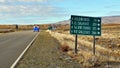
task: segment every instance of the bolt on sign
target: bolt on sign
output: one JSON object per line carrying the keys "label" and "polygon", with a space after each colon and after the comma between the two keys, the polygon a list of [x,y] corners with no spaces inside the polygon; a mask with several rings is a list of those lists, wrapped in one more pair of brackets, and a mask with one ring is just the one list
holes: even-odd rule
{"label": "bolt on sign", "polygon": [[101,17],[93,17],[81,16],[71,15],[71,19],[70,28],[70,34],[73,34],[78,35],[76,34],[83,35],[88,35],[97,36],[101,36]]}

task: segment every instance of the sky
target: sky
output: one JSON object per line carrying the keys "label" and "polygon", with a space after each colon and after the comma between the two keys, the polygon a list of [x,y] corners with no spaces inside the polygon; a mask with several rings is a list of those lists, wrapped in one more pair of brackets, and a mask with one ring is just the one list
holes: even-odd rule
{"label": "sky", "polygon": [[0,24],[46,24],[53,23],[61,21],[70,19],[71,15],[89,16],[98,17],[107,16],[111,16],[120,15],[120,0],[0,0]]}

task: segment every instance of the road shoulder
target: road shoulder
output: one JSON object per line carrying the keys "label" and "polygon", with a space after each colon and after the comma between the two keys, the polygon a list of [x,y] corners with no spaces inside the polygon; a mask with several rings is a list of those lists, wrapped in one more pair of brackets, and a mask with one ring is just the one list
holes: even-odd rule
{"label": "road shoulder", "polygon": [[71,59],[69,59],[69,55],[68,57],[65,53],[61,52],[59,48],[60,48],[60,44],[59,43],[56,39],[52,37],[47,33],[43,31],[44,32],[40,32],[40,33],[36,40],[33,44],[29,49],[22,59],[21,60],[17,66],[17,68],[31,68],[29,67],[36,68],[80,68],[80,64],[79,64]]}

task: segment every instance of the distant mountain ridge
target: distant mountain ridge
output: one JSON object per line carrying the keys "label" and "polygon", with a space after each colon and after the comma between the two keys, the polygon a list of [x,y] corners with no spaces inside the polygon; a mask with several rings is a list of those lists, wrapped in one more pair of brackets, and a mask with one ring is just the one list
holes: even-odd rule
{"label": "distant mountain ridge", "polygon": [[102,23],[109,24],[120,24],[120,16],[105,16],[107,17],[102,17]]}
{"label": "distant mountain ridge", "polygon": [[[105,24],[120,24],[120,15],[118,16],[108,16],[102,17],[102,23]],[[60,24],[65,25],[66,24],[70,24],[70,20],[66,20],[58,22],[55,24]]]}
{"label": "distant mountain ridge", "polygon": [[63,20],[65,21],[61,21],[54,24],[60,24],[65,25],[66,24],[70,24],[70,20]]}

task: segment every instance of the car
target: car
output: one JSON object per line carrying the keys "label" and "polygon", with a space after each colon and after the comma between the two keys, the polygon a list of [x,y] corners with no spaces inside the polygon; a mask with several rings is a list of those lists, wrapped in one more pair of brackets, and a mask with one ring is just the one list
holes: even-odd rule
{"label": "car", "polygon": [[39,32],[39,27],[35,26],[33,29],[34,32]]}

